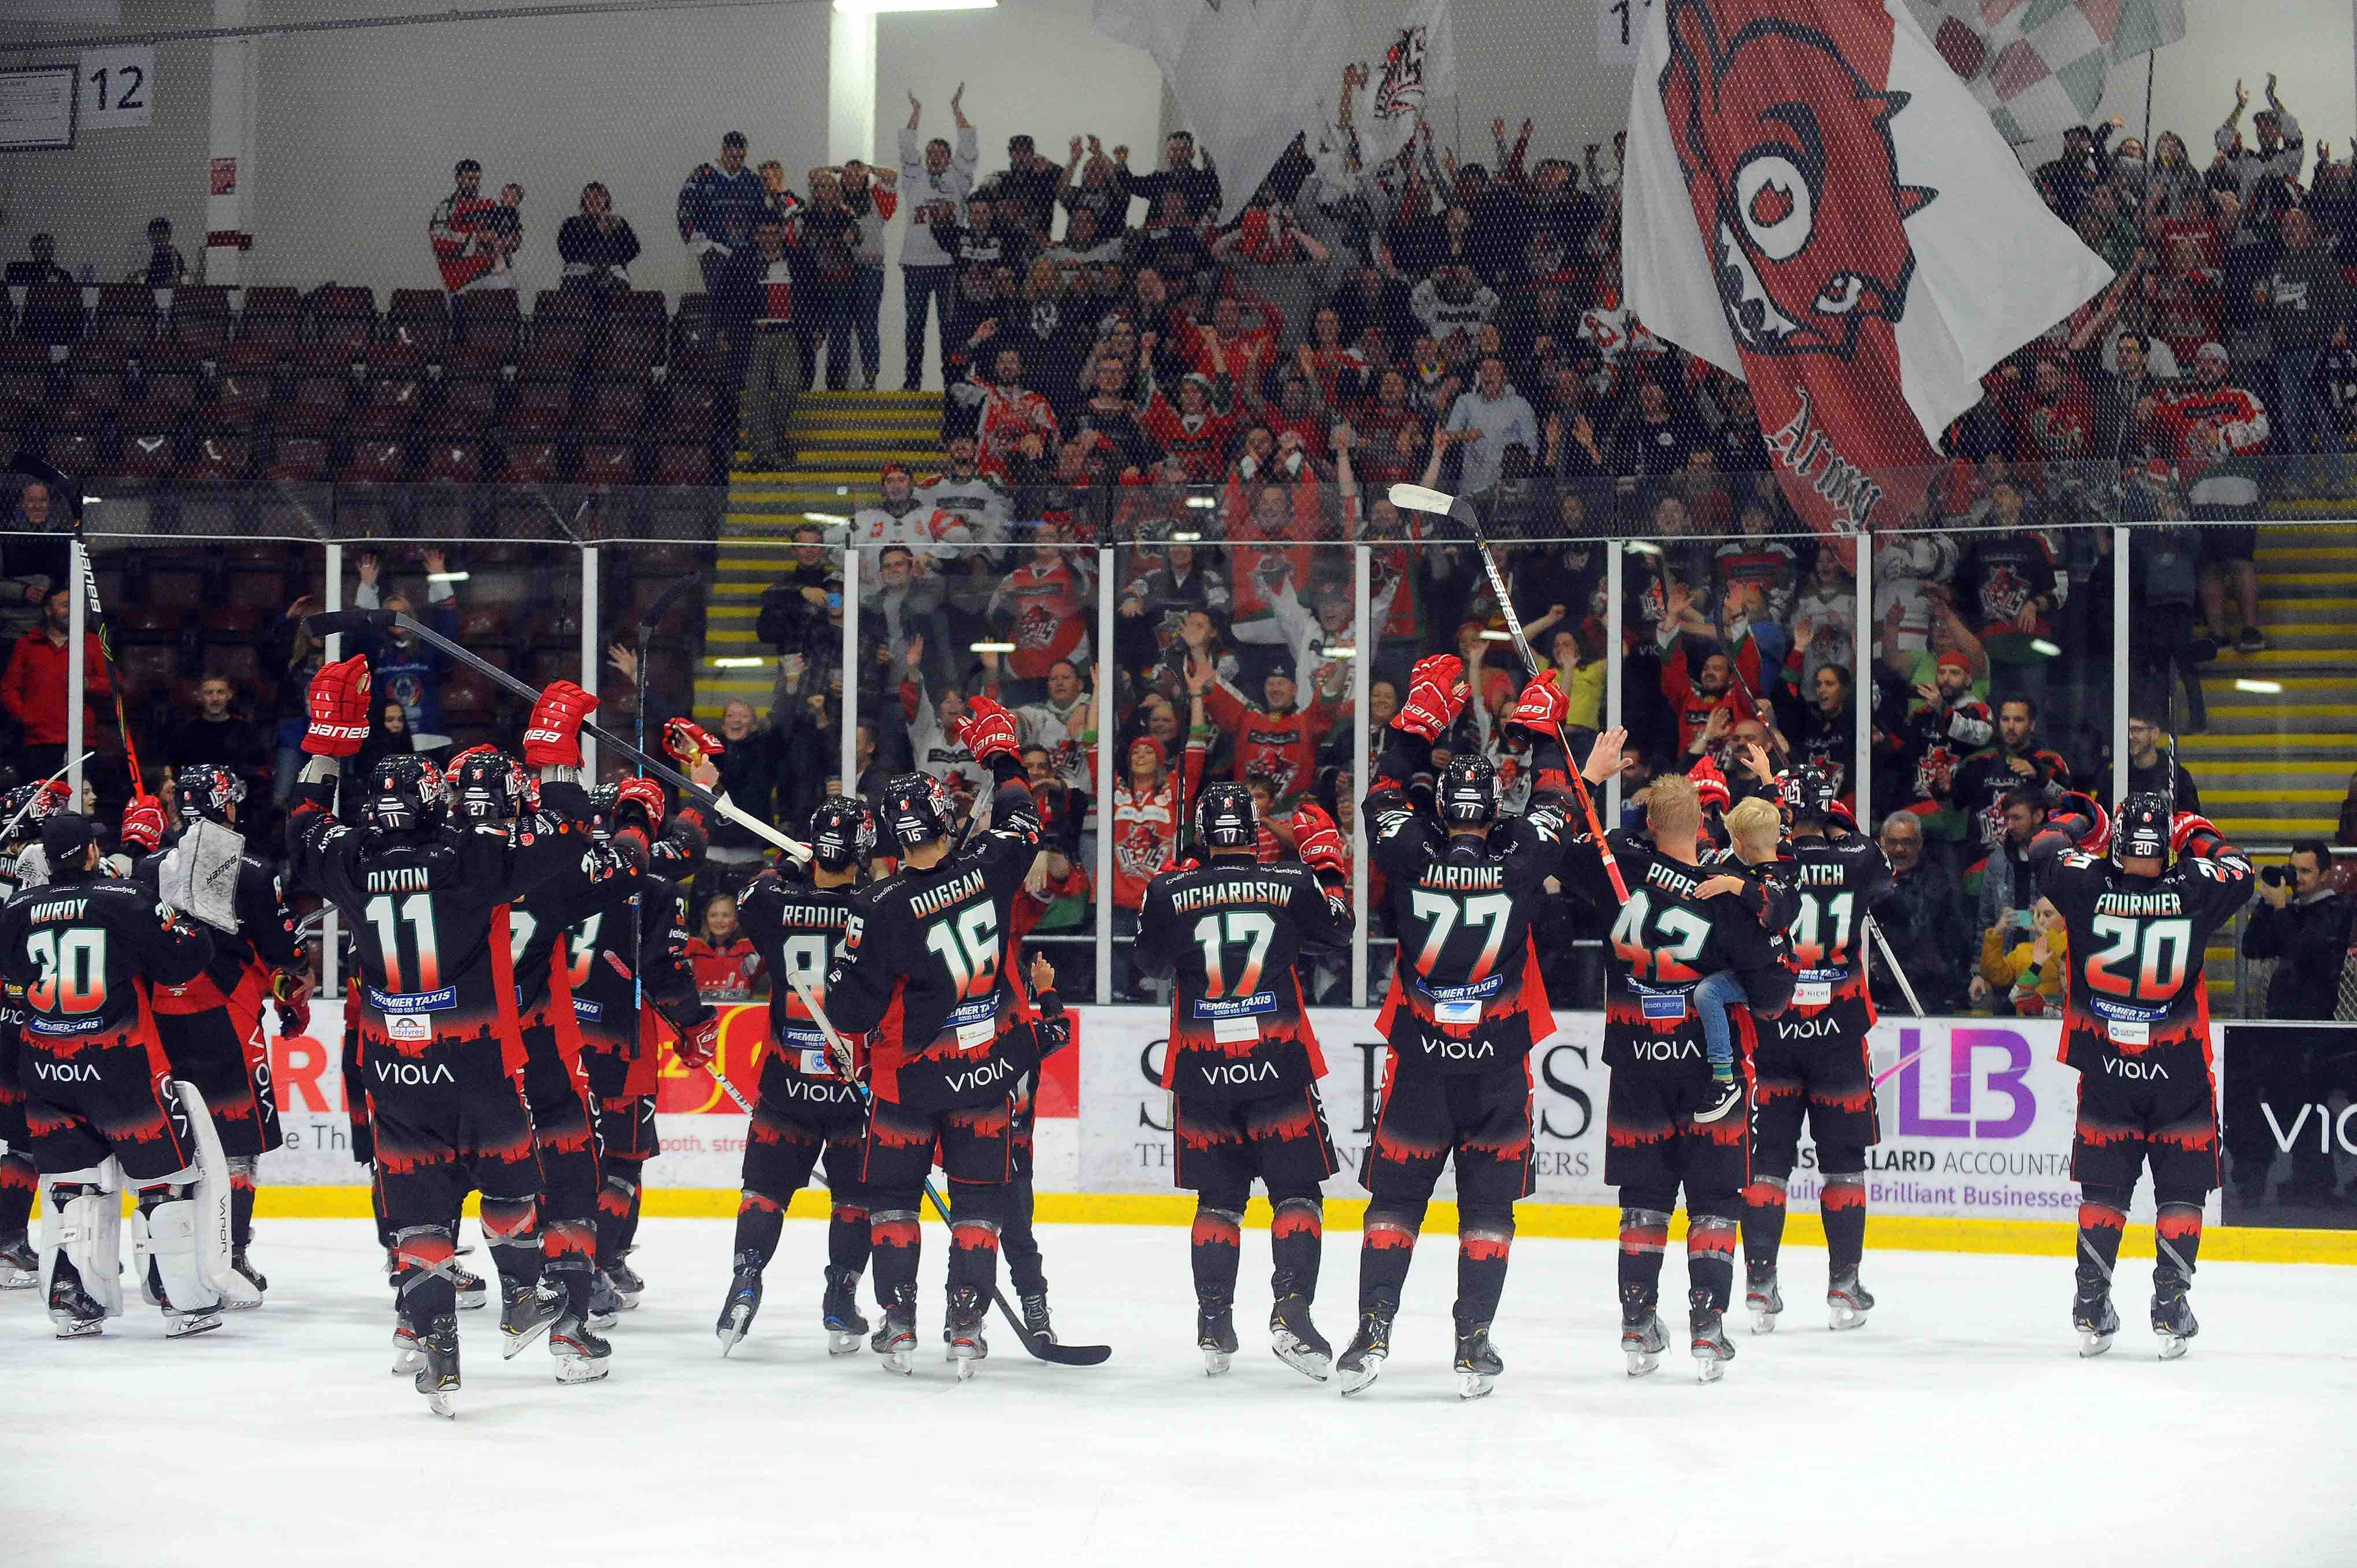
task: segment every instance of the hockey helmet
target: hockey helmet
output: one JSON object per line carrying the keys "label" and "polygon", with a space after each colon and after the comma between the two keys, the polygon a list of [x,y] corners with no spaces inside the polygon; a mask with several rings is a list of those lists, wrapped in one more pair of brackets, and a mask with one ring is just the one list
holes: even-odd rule
{"label": "hockey helmet", "polygon": [[913,848],[947,836],[952,830],[958,813],[942,781],[930,774],[910,772],[894,776],[887,784],[879,812],[881,826],[901,848]]}
{"label": "hockey helmet", "polygon": [[381,757],[369,771],[362,797],[361,816],[370,827],[381,832],[398,833],[416,832],[437,824],[448,795],[443,773],[425,757],[413,753],[395,753]]}
{"label": "hockey helmet", "polygon": [[1477,751],[1453,755],[1441,774],[1437,791],[1437,801],[1443,822],[1452,826],[1487,826],[1496,816],[1499,792],[1499,770],[1487,756]]}
{"label": "hockey helmet", "polygon": [[815,811],[808,827],[814,864],[828,871],[843,871],[865,865],[873,854],[877,838],[874,817],[864,801],[839,794],[823,800]]}
{"label": "hockey helmet", "polygon": [[1815,762],[1803,761],[1791,770],[1782,783],[1783,804],[1795,822],[1833,822],[1854,827],[1855,816],[1842,802],[1840,782],[1833,771]]}
{"label": "hockey helmet", "polygon": [[1207,848],[1214,851],[1253,849],[1258,844],[1257,812],[1250,786],[1232,781],[1220,781],[1204,786],[1196,804],[1196,825],[1199,838]]}
{"label": "hockey helmet", "polygon": [[446,773],[452,808],[459,817],[471,821],[506,822],[520,815],[531,795],[522,764],[489,745],[469,748],[452,760]]}
{"label": "hockey helmet", "polygon": [[224,825],[230,822],[230,809],[244,800],[247,792],[244,781],[228,768],[213,763],[185,764],[177,770],[172,783],[181,819],[203,818]]}
{"label": "hockey helmet", "polygon": [[56,811],[61,798],[47,783],[37,781],[19,786],[0,798],[0,831],[5,833],[5,843],[28,842],[37,838],[42,822]]}
{"label": "hockey helmet", "polygon": [[2174,814],[2169,798],[2154,790],[2129,795],[2115,819],[2110,848],[2115,865],[2132,858],[2149,858],[2168,862],[2171,842]]}

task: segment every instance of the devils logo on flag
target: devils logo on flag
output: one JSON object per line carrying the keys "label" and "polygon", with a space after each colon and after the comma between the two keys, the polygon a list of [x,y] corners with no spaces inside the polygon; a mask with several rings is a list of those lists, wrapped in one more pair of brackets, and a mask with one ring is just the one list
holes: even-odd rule
{"label": "devils logo on flag", "polygon": [[1382,76],[1373,99],[1373,112],[1379,120],[1419,115],[1425,108],[1427,30],[1422,24],[1403,28],[1385,53]]}
{"label": "devils logo on flag", "polygon": [[1867,318],[1896,322],[1903,316],[1916,260],[1903,223],[1938,193],[1900,182],[1889,124],[1910,101],[1907,92],[1879,91],[1846,58],[1837,40],[1819,28],[1755,11],[1749,0],[1668,0],[1669,57],[1659,81],[1662,98],[1689,194],[1712,242],[1716,279],[1731,333],[1744,352],[1769,355],[1825,354],[1846,360],[1857,352]]}

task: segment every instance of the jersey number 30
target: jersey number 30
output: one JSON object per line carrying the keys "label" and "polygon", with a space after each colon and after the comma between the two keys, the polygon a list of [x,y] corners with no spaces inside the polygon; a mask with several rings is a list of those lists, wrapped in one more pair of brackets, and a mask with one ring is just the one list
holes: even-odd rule
{"label": "jersey number 30", "polygon": [[85,1015],[98,1011],[106,1000],[105,966],[106,931],[93,928],[69,928],[62,930],[48,929],[34,931],[27,940],[26,948],[41,971],[27,993],[27,1002],[33,1010],[51,1016]]}

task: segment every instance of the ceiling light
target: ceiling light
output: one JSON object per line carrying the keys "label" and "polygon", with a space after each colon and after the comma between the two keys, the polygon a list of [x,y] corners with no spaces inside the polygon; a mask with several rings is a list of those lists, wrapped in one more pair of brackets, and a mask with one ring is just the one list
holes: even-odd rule
{"label": "ceiling light", "polygon": [[1512,640],[1512,634],[1503,630],[1485,628],[1479,634],[1483,640],[1500,642],[1508,642]]}
{"label": "ceiling light", "polygon": [[1199,542],[1201,538],[1201,533],[1194,531],[1174,531],[1170,536],[1172,542],[1189,543]]}
{"label": "ceiling light", "polygon": [[466,572],[442,572],[428,574],[426,580],[430,583],[458,583],[470,581],[470,574]]}
{"label": "ceiling light", "polygon": [[1210,496],[1192,495],[1186,498],[1186,504],[1191,508],[1208,510],[1217,506],[1217,498]]}
{"label": "ceiling light", "polygon": [[834,10],[847,14],[873,14],[908,12],[953,11],[996,8],[998,0],[834,0]]}
{"label": "ceiling light", "polygon": [[711,664],[716,669],[733,669],[759,668],[765,666],[768,661],[764,657],[723,657],[711,660]]}
{"label": "ceiling light", "polygon": [[803,515],[808,521],[829,525],[844,526],[848,524],[850,520],[847,516],[824,512],[806,511]]}
{"label": "ceiling light", "polygon": [[2258,694],[2279,694],[2285,690],[2281,682],[2274,681],[2237,678],[2233,682],[2234,689],[2239,692]]}
{"label": "ceiling light", "polygon": [[1012,654],[1016,650],[1016,645],[1010,641],[978,641],[970,644],[970,650],[979,653]]}

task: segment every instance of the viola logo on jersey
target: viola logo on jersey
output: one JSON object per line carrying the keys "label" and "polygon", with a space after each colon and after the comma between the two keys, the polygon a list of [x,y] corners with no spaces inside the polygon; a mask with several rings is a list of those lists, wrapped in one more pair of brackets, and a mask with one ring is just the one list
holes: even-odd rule
{"label": "viola logo on jersey", "polygon": [[[1924,1058],[1936,1055],[1936,1043],[1926,1043],[1921,1027],[1901,1029],[1900,1061],[1876,1077],[1877,1086],[1895,1075],[1899,1079],[1898,1131],[1903,1136],[1968,1138],[2018,1138],[2036,1122],[2037,1101],[2026,1082],[2034,1055],[2028,1041],[2015,1031],[1998,1028],[1954,1028],[1948,1033],[1948,1116],[1933,1116],[1925,1112],[1922,1084]],[[1975,1116],[1983,1091],[2005,1096],[2010,1110],[2001,1117]],[[1985,1086],[1974,1061],[1976,1051],[2001,1053],[2004,1064],[1986,1070]]]}
{"label": "viola logo on jersey", "polygon": [[2158,1063],[2118,1058],[2108,1058],[2103,1063],[2105,1072],[2113,1076],[2137,1080],[2167,1080],[2169,1075],[2166,1069]]}
{"label": "viola logo on jersey", "polygon": [[52,1061],[36,1058],[33,1062],[34,1077],[54,1082],[97,1082],[100,1075],[94,1064],[66,1061]]}
{"label": "viola logo on jersey", "polygon": [[989,1087],[1013,1074],[1012,1061],[1003,1059],[987,1063],[969,1072],[944,1074],[944,1085],[952,1093],[963,1093],[972,1090]]}
{"label": "viola logo on jersey", "polygon": [[1245,1061],[1200,1066],[1198,1069],[1207,1084],[1219,1086],[1236,1087],[1273,1079],[1278,1075],[1274,1062],[1265,1061]]}
{"label": "viola logo on jersey", "polygon": [[1641,1061],[1672,1062],[1699,1058],[1702,1053],[1699,1046],[1690,1041],[1650,1039],[1635,1042],[1631,1050],[1635,1058]]}
{"label": "viola logo on jersey", "polygon": [[378,1059],[371,1064],[377,1082],[412,1087],[420,1087],[455,1082],[455,1076],[447,1065]]}

